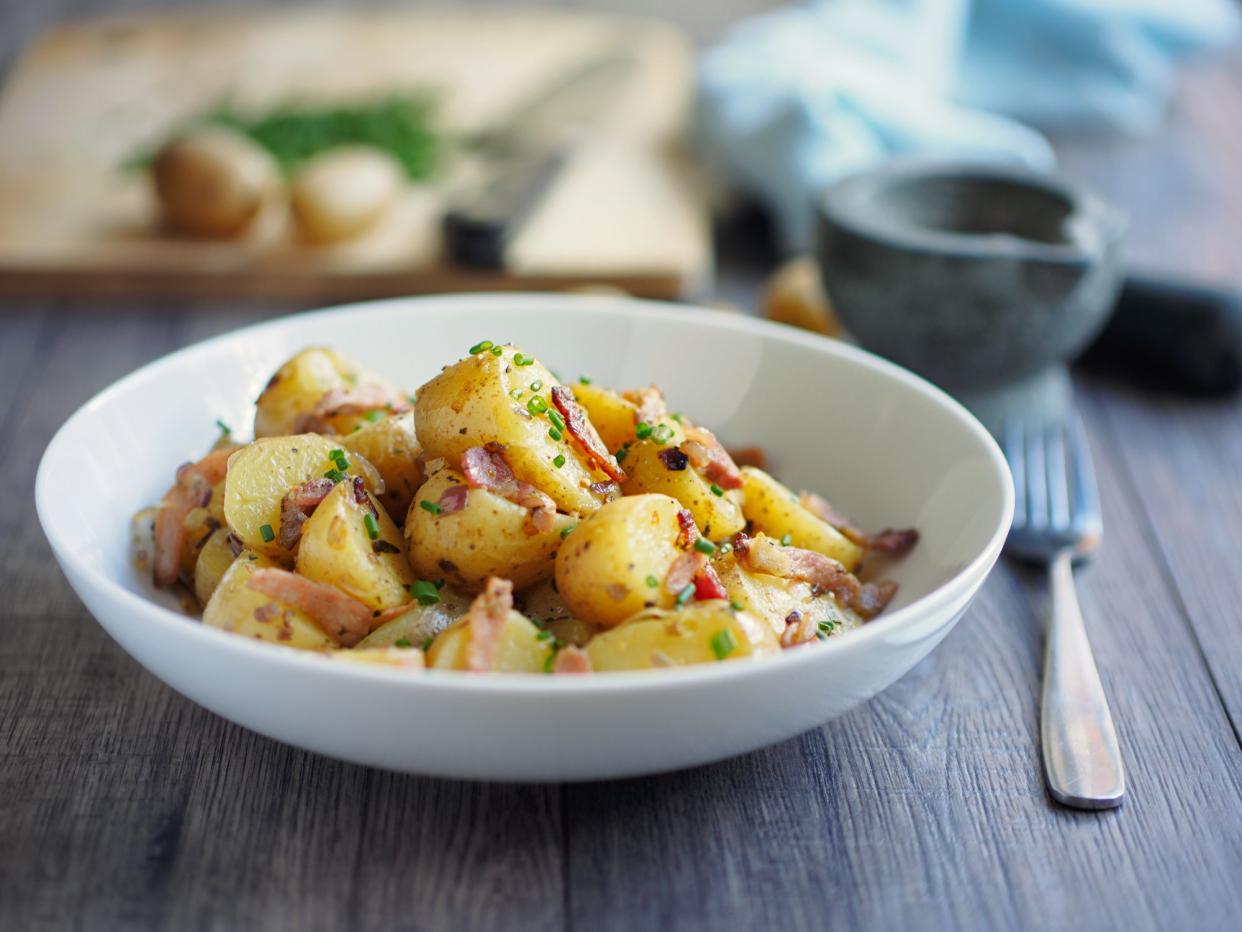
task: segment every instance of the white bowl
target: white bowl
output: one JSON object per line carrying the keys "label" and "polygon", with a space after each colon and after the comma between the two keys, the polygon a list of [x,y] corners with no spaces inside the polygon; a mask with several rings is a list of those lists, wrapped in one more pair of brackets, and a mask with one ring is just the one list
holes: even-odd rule
{"label": "white bowl", "polygon": [[[1010,474],[992,438],[962,407],[928,383],[863,351],[819,337],[721,312],[610,298],[511,294],[396,299],[284,318],[192,346],[142,368],[96,396],[68,420],[49,445],[38,472],[36,496],[39,519],[70,584],[108,632],[147,669],[195,702],[241,725],[290,744],[359,763],[423,774],[495,780],[582,780],[654,773],[713,761],[778,742],[839,715],[895,682],[931,650],[962,615],[999,555],[1013,510]],[[130,514],[160,497],[178,463],[201,456],[218,417],[240,429],[250,423],[253,400],[276,365],[308,344],[327,344],[413,389],[483,338],[517,343],[571,380],[585,373],[602,383],[627,387],[659,382],[673,405],[715,429],[727,444],[762,444],[789,485],[818,490],[868,528],[916,526],[923,537],[891,574],[902,586],[890,611],[857,631],[768,658],[677,669],[568,677],[419,672],[353,666],[203,627],[132,569],[127,552]]]}

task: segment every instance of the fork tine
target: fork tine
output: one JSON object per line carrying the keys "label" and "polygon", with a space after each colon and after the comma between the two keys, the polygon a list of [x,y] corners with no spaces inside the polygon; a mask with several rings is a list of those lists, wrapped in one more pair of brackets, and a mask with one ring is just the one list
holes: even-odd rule
{"label": "fork tine", "polygon": [[1046,468],[1046,455],[1043,425],[1037,420],[1025,424],[1023,432],[1025,452],[1027,519],[1028,528],[1033,531],[1040,531],[1048,528],[1048,482]]}
{"label": "fork tine", "polygon": [[1066,425],[1060,420],[1047,423],[1045,433],[1046,467],[1049,523],[1052,528],[1062,530],[1069,529],[1071,517],[1070,510],[1070,491],[1066,460]]}
{"label": "fork tine", "polygon": [[1070,460],[1072,464],[1071,477],[1070,521],[1075,531],[1082,534],[1100,534],[1101,510],[1090,450],[1080,418],[1073,416],[1066,421],[1066,436]]}
{"label": "fork tine", "polygon": [[1015,501],[1013,527],[1020,528],[1026,526],[1027,518],[1025,454],[1021,423],[1012,419],[1006,419],[1002,425],[1002,440],[1003,450],[1011,471],[1014,485]]}

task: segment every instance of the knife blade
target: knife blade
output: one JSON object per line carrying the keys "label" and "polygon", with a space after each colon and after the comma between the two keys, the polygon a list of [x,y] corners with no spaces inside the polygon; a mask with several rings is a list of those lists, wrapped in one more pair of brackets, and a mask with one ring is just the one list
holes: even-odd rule
{"label": "knife blade", "polygon": [[461,263],[477,267],[502,268],[505,250],[543,198],[577,146],[601,120],[633,70],[634,56],[629,43],[618,43],[560,73],[510,111],[503,123],[475,136],[471,143],[481,164],[477,180],[450,194],[442,225],[447,254]]}

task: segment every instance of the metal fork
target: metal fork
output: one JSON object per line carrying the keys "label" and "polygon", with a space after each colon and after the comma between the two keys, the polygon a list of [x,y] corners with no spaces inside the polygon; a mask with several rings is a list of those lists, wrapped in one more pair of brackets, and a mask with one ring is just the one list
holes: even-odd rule
{"label": "metal fork", "polygon": [[1125,779],[1116,733],[1083,623],[1073,581],[1073,562],[1087,558],[1099,545],[1102,533],[1100,506],[1090,455],[1078,417],[1072,416],[1062,421],[1005,420],[1001,438],[1015,483],[1015,518],[1005,549],[1013,556],[1048,566],[1052,610],[1046,640],[1041,709],[1041,737],[1047,785],[1054,799],[1067,806],[1085,809],[1104,809],[1119,806],[1125,793]]}

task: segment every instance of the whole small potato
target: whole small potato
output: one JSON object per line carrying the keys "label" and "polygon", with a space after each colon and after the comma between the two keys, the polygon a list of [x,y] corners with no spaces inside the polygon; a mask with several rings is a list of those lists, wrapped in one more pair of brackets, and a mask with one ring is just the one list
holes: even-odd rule
{"label": "whole small potato", "polygon": [[380,220],[396,199],[404,180],[401,166],[395,159],[380,150],[364,146],[343,146],[323,153],[310,160],[295,176],[291,189],[291,208],[300,231],[307,240],[322,243],[339,242],[359,235]]}
{"label": "whole small potato", "polygon": [[275,163],[264,149],[242,134],[224,127],[204,127],[174,139],[161,150],[152,163],[152,178],[166,219],[173,229],[190,235],[223,238],[236,237],[245,233],[277,188],[279,176]]}

